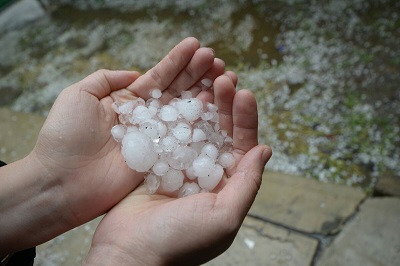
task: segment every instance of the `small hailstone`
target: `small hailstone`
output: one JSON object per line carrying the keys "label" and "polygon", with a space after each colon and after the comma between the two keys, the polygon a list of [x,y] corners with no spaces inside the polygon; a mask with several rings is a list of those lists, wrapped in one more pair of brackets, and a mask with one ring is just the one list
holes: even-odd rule
{"label": "small hailstone", "polygon": [[221,165],[217,164],[215,164],[213,168],[214,168],[212,172],[208,175],[203,176],[203,175],[198,177],[198,183],[201,188],[206,189],[209,191],[212,191],[218,184],[221,181],[224,171]]}
{"label": "small hailstone", "polygon": [[201,119],[206,121],[211,120],[214,116],[214,114],[210,112],[205,112],[207,113],[202,113],[201,115]]}
{"label": "small hailstone", "polygon": [[161,140],[161,145],[164,151],[169,152],[173,151],[174,150],[178,147],[178,141],[175,137],[171,136],[167,136]]}
{"label": "small hailstone", "polygon": [[111,129],[111,133],[113,137],[117,142],[121,142],[125,134],[126,130],[126,129],[123,125],[119,124],[120,125],[116,125]]}
{"label": "small hailstone", "polygon": [[152,141],[146,134],[137,131],[135,132],[131,132],[125,135],[122,141],[122,154],[128,166],[133,169],[139,172],[145,172],[149,170],[154,164],[157,160],[158,156],[154,149],[154,145]]}
{"label": "small hailstone", "polygon": [[170,169],[166,174],[161,177],[161,184],[160,186],[164,191],[169,192],[173,192],[178,190],[183,184],[184,176],[182,172],[182,171],[177,170],[173,169]]}
{"label": "small hailstone", "polygon": [[153,106],[149,106],[148,109],[151,116],[152,117],[153,117],[157,114],[158,110],[157,107]]}
{"label": "small hailstone", "polygon": [[233,139],[231,137],[227,136],[224,140],[225,143],[233,143]]}
{"label": "small hailstone", "polygon": [[206,78],[204,79],[202,79],[201,82],[204,86],[209,87],[211,87],[213,83],[214,82],[210,79]]}
{"label": "small hailstone", "polygon": [[155,89],[150,90],[150,96],[153,98],[157,99],[161,97],[162,93],[160,89],[155,88]]}
{"label": "small hailstone", "polygon": [[173,121],[177,120],[178,116],[178,110],[173,107],[168,105],[164,105],[161,109],[159,115],[161,119],[161,120],[166,121]]}
{"label": "small hailstone", "polygon": [[197,177],[194,172],[193,166],[191,166],[187,168],[185,172],[186,173],[186,177],[191,180],[195,180]]}
{"label": "small hailstone", "polygon": [[159,137],[158,130],[158,125],[157,121],[150,119],[140,124],[139,131],[145,134],[150,137],[151,140],[153,140]]}
{"label": "small hailstone", "polygon": [[218,106],[214,104],[208,102],[207,101],[206,106],[209,112],[216,113],[218,109]]}
{"label": "small hailstone", "polygon": [[194,142],[198,142],[201,141],[206,140],[206,135],[201,129],[195,128],[193,131],[192,141]]}
{"label": "small hailstone", "polygon": [[207,144],[202,148],[201,153],[205,154],[211,158],[211,159],[216,160],[219,154],[219,152],[217,148],[212,144]]}
{"label": "small hailstone", "polygon": [[188,183],[190,182],[187,182],[183,184],[183,185],[179,190],[178,196],[180,197],[184,197],[196,194],[200,192],[200,188],[198,184],[194,182]]}
{"label": "small hailstone", "polygon": [[147,187],[149,194],[154,194],[157,190],[160,185],[160,177],[157,176],[152,174],[149,174],[145,176],[145,183]]}
{"label": "small hailstone", "polygon": [[132,113],[132,112],[134,108],[134,103],[133,101],[130,101],[126,102],[119,106],[118,110],[120,114],[124,114],[125,115]]}
{"label": "small hailstone", "polygon": [[193,160],[197,157],[197,153],[196,152],[193,148],[186,146],[181,146],[179,147],[173,151],[169,159],[168,160],[169,165],[173,168],[178,170],[182,170],[186,169],[192,165]]}
{"label": "small hailstone", "polygon": [[234,163],[234,158],[232,153],[224,152],[226,153],[222,153],[218,159],[219,164],[224,168],[228,168],[232,166]]}
{"label": "small hailstone", "polygon": [[151,118],[152,116],[148,108],[144,106],[140,105],[135,108],[132,113],[132,119],[130,119],[130,122],[134,124],[142,122],[147,120]]}
{"label": "small hailstone", "polygon": [[162,138],[166,136],[168,128],[167,130],[167,128],[165,124],[161,122],[157,122],[158,133],[160,138]]}
{"label": "small hailstone", "polygon": [[155,163],[152,169],[154,173],[155,174],[159,176],[164,175],[169,169],[170,168],[167,162],[161,161],[159,161]]}
{"label": "small hailstone", "polygon": [[210,156],[204,155],[202,154],[193,161],[193,168],[195,175],[199,177],[199,178],[202,177],[210,176],[211,175],[215,165],[214,160],[209,157]]}
{"label": "small hailstone", "polygon": [[173,136],[177,139],[182,142],[186,142],[190,139],[191,135],[191,128],[189,124],[183,122],[179,122],[177,126],[172,130]]}
{"label": "small hailstone", "polygon": [[162,105],[160,101],[158,100],[160,99],[149,98],[151,99],[147,100],[146,105],[150,107],[156,107],[157,109],[160,108],[161,104]]}
{"label": "small hailstone", "polygon": [[203,106],[202,101],[196,98],[189,98],[191,99],[186,99],[178,101],[176,105],[180,114],[181,114],[183,118],[191,122],[194,121],[200,117]]}

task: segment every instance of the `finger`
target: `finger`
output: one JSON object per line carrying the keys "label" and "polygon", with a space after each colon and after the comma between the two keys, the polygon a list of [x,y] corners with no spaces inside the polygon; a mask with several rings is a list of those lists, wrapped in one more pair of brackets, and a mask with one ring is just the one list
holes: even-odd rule
{"label": "finger", "polygon": [[237,86],[238,78],[236,74],[232,71],[226,71],[225,74],[226,75],[231,79],[234,84],[235,88]]}
{"label": "finger", "polygon": [[168,87],[168,88],[164,90],[162,95],[160,101],[164,103],[167,103],[175,97],[179,97],[182,91],[187,89],[191,87],[212,67],[214,60],[214,51],[209,48],[201,48],[197,50],[188,64],[178,75],[172,82]]}
{"label": "finger", "polygon": [[233,117],[233,152],[237,154],[244,154],[258,144],[258,122],[257,105],[256,100],[254,96],[250,91],[246,90],[240,90],[235,94],[233,102],[233,109],[232,113]]}
{"label": "finger", "polygon": [[221,75],[224,74],[225,66],[225,62],[219,58],[215,58],[212,66],[203,77],[201,77],[199,81],[191,88],[190,87],[189,91],[192,92],[193,97],[195,97],[202,91],[203,91],[207,90],[211,88],[215,79]]}
{"label": "finger", "polygon": [[128,87],[129,90],[138,96],[145,99],[149,99],[149,91],[152,89],[157,88],[161,90],[165,90],[171,83],[180,72],[185,68],[192,58],[197,50],[199,49],[200,45],[199,41],[192,37],[190,37],[185,39],[177,45],[154,67],[148,71]]}
{"label": "finger", "polygon": [[126,87],[137,79],[141,75],[135,71],[119,71],[103,70],[99,70],[91,74],[81,81],[75,84],[83,91],[85,91],[93,95],[99,99],[101,99],[111,94],[111,92],[121,89]]}
{"label": "finger", "polygon": [[271,149],[267,146],[263,145],[255,146],[243,156],[237,167],[236,172],[229,180],[218,194],[217,202],[217,206],[223,210],[225,210],[230,214],[235,214],[238,219],[244,219],[254,200],[261,185],[262,177],[265,165],[272,155]]}
{"label": "finger", "polygon": [[214,81],[214,85],[215,103],[218,107],[219,119],[220,128],[227,131],[228,135],[232,137],[233,135],[233,104],[236,91],[234,85],[232,81],[227,75],[222,75]]}

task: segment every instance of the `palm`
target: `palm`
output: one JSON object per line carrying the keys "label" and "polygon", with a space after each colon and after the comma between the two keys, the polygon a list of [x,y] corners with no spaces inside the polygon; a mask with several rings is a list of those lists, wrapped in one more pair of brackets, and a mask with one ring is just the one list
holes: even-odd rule
{"label": "palm", "polygon": [[216,256],[225,250],[231,243],[254,198],[260,184],[259,182],[254,182],[261,174],[261,156],[257,155],[257,131],[257,111],[254,97],[247,91],[241,91],[236,94],[234,83],[227,76],[221,76],[214,82],[215,102],[221,111],[220,116],[221,127],[229,132],[234,140],[233,150],[236,163],[232,168],[226,170],[223,180],[213,193],[203,193],[178,199],[162,195],[148,195],[143,185],[138,188],[111,210],[101,222],[96,231],[93,241],[93,245],[106,242],[115,244],[127,254],[133,249],[143,248],[142,252],[150,251],[154,258],[151,264],[159,264],[158,257],[166,258],[168,264],[174,265],[184,261],[188,265],[202,263]]}

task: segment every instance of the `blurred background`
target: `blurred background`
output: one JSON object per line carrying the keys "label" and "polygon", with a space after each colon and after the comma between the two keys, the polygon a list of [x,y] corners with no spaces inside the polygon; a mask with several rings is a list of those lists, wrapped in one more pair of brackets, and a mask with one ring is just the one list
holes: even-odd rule
{"label": "blurred background", "polygon": [[[400,54],[400,2],[396,0],[343,0],[329,1],[295,0],[264,1],[226,0],[221,1],[201,0],[150,0],[146,1],[100,0],[28,0],[14,1],[0,0],[0,107],[3,113],[10,110],[45,117],[61,90],[100,68],[137,70],[143,73],[154,65],[175,45],[188,35],[198,38],[203,46],[213,47],[218,57],[226,61],[226,69],[235,71],[239,77],[238,89],[247,88],[255,93],[259,105],[260,142],[270,145],[275,153],[267,166],[269,170],[317,180],[322,182],[357,187],[368,195],[372,195],[379,180],[383,177],[399,182],[400,178]],[[0,157],[9,162],[19,158],[17,153],[4,144],[0,148]],[[0,121],[1,131],[7,131],[6,125]]]}

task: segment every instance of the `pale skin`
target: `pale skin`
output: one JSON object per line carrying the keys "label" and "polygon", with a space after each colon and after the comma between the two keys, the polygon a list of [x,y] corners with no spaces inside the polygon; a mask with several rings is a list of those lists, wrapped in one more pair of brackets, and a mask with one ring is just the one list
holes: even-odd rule
{"label": "pale skin", "polygon": [[[237,76],[232,72],[225,72],[223,61],[214,57],[214,52],[208,48],[202,48],[195,38],[187,38],[179,44],[155,67],[141,76],[135,71],[98,71],[64,90],[57,99],[40,133],[36,146],[27,157],[0,169],[0,256],[43,243],[60,234],[106,213],[95,232],[90,251],[85,261],[87,265],[191,265],[202,263],[215,257],[228,248],[235,236],[258,191],[264,166],[272,154],[270,148],[257,142],[257,109],[254,97],[249,91],[235,91]],[[111,127],[119,122],[111,106],[113,101],[121,102],[138,97],[149,98],[149,91],[157,87],[163,91],[162,102],[166,102],[179,95],[182,90],[189,90],[201,100],[217,103],[220,111],[221,128],[227,130],[234,140],[235,165],[226,171],[223,180],[213,193],[205,193],[178,199],[160,195],[148,195],[143,186],[143,173],[138,173],[127,167],[121,155],[120,144],[114,141],[110,134]],[[205,91],[201,79],[214,79],[214,89]]]}

